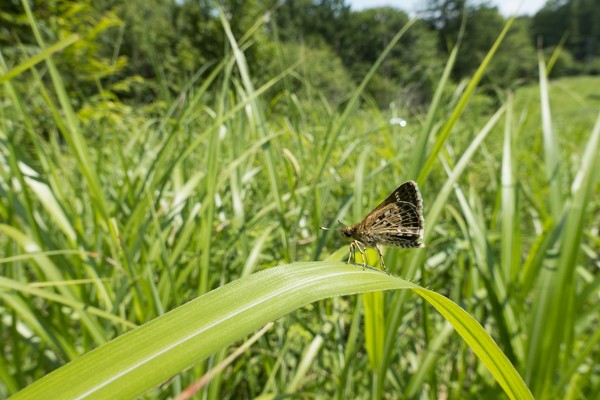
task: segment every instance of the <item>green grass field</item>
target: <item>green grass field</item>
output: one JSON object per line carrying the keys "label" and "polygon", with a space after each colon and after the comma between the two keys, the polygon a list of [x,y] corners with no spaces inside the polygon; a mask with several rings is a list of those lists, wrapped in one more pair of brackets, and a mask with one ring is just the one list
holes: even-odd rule
{"label": "green grass field", "polygon": [[[21,73],[29,84],[3,79],[0,125],[0,276],[0,396],[70,398],[87,395],[93,398],[168,398],[200,391],[200,399],[247,398],[484,398],[591,399],[600,396],[600,330],[598,324],[600,277],[598,270],[600,212],[598,175],[600,147],[600,77],[582,77],[541,82],[508,95],[489,113],[470,104],[487,60],[468,85],[447,94],[447,81],[440,76],[438,94],[426,115],[406,115],[406,128],[388,124],[392,116],[370,106],[360,85],[341,109],[333,109],[305,93],[270,93],[290,76],[288,70],[258,86],[241,53],[235,53],[209,71],[185,93],[160,111],[112,107],[107,101],[77,111],[65,91],[62,75],[47,57],[43,79],[31,70]],[[425,203],[426,247],[418,250],[386,249],[385,262],[393,275],[346,264],[347,244],[339,234],[319,230],[319,226],[356,223],[404,180],[418,181]]]}

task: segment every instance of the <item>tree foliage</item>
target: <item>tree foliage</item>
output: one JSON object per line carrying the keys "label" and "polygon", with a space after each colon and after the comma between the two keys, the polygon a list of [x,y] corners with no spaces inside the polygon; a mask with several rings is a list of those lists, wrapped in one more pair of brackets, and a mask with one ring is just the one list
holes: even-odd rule
{"label": "tree foliage", "polygon": [[560,43],[564,35],[567,35],[566,48],[577,61],[585,61],[600,55],[600,27],[598,23],[600,19],[600,3],[596,0],[551,0],[532,18],[531,33],[535,40],[539,40],[542,47],[555,47]]}
{"label": "tree foliage", "polygon": [[575,74],[581,70],[595,73],[593,65],[600,63],[600,26],[600,3],[596,0],[549,0],[543,8],[532,18],[531,27],[531,38],[541,47],[545,49],[552,49],[564,45],[563,51],[570,53],[563,56],[564,68],[556,69],[555,74]]}
{"label": "tree foliage", "polygon": [[[358,83],[393,36],[409,21],[408,13],[389,7],[352,10],[346,0],[250,0],[181,0],[133,0],[126,2],[114,0],[45,0],[29,2],[48,44],[76,31],[83,39],[62,53],[57,61],[69,75],[69,88],[86,101],[98,91],[98,84],[122,101],[149,103],[177,95],[197,73],[212,64],[220,62],[229,50],[219,17],[219,8],[226,13],[235,37],[241,39],[251,28],[253,32],[243,50],[254,77],[271,76],[285,68],[276,56],[276,42],[282,47],[284,60],[301,60],[303,54],[311,60],[301,73],[313,87],[323,87],[327,98],[335,104],[344,97],[339,95]],[[423,7],[424,19],[415,24],[396,47],[370,82],[367,92],[382,108],[401,99],[408,107],[427,103],[450,50],[459,44],[460,52],[453,71],[454,81],[468,78],[477,67],[506,22],[497,9],[486,2],[472,3],[466,0],[428,0]],[[571,74],[583,71],[594,73],[598,68],[600,33],[600,4],[594,0],[551,0],[533,17],[520,17],[499,50],[486,82],[499,87],[513,86],[535,77],[537,73],[535,48],[539,44],[545,49],[555,49],[565,36],[563,62],[554,74]],[[28,25],[20,1],[7,0],[0,15],[0,38],[3,54],[12,63],[16,63],[23,53],[34,54],[38,46]],[[461,41],[457,42],[463,22],[465,31]],[[255,30],[255,23],[262,20],[262,26]]]}

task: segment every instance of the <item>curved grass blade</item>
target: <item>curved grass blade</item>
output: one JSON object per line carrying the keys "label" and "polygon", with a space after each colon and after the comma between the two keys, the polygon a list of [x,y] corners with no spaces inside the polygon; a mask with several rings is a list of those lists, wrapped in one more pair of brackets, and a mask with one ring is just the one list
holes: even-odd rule
{"label": "curved grass blade", "polygon": [[271,268],[237,280],[210,292],[121,336],[42,378],[15,395],[12,399],[39,398],[68,399],[83,398],[131,398],[160,384],[174,375],[239,340],[267,323],[311,302],[335,296],[394,289],[411,289],[428,301],[443,314],[488,368],[510,398],[517,399],[532,398],[522,379],[485,330],[461,308],[443,296],[396,277],[380,272],[338,262],[306,262]]}

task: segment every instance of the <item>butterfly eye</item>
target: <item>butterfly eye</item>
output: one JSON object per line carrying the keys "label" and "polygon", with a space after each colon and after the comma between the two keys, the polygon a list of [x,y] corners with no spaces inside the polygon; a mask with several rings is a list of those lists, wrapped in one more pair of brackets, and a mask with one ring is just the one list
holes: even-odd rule
{"label": "butterfly eye", "polygon": [[351,236],[351,232],[348,230],[344,229],[342,232],[342,233],[345,237],[350,238]]}

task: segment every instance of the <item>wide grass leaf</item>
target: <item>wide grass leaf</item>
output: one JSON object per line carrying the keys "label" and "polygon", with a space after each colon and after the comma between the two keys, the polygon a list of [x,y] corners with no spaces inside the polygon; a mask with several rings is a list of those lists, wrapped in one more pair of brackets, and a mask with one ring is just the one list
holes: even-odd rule
{"label": "wide grass leaf", "polygon": [[80,398],[130,398],[158,385],[183,370],[251,333],[265,324],[309,303],[329,297],[393,289],[411,289],[428,301],[444,315],[487,367],[511,399],[531,398],[531,394],[519,375],[485,330],[461,308],[443,296],[396,277],[390,276],[375,270],[366,269],[337,262],[307,262],[271,268],[237,280],[212,291],[101,346],[39,380],[15,395],[13,399],[38,398],[67,399]]}

